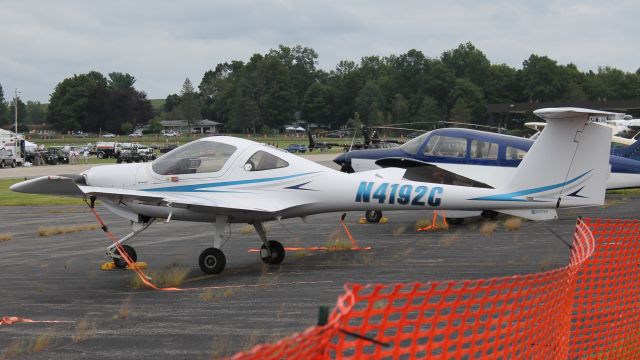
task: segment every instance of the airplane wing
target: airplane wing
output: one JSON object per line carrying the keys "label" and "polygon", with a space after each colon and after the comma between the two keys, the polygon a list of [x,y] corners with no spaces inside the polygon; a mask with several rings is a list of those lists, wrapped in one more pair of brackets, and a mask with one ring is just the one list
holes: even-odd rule
{"label": "airplane wing", "polygon": [[298,206],[299,202],[289,197],[275,196],[268,201],[262,201],[258,203],[250,201],[233,201],[221,199],[212,200],[199,197],[181,194],[134,190],[89,186],[80,185],[70,177],[62,176],[44,176],[16,184],[10,187],[12,191],[35,194],[70,196],[94,196],[99,199],[105,198],[117,203],[122,201],[133,200],[158,206],[164,205],[174,207],[198,207],[234,211],[244,211],[266,213],[274,213],[294,206]]}

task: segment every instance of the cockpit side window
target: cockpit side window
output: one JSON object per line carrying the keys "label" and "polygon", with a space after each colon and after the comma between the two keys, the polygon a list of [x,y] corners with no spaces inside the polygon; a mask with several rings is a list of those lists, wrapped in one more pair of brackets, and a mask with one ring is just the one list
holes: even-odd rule
{"label": "cockpit side window", "polygon": [[470,153],[472,159],[489,159],[496,160],[498,157],[498,151],[499,145],[496,143],[488,142],[477,140],[471,140],[471,146]]}
{"label": "cockpit side window", "polygon": [[525,156],[528,153],[525,151],[511,146],[507,146],[505,156],[506,160],[522,160]]}
{"label": "cockpit side window", "polygon": [[245,164],[244,166],[245,170],[250,171],[260,171],[273,169],[286,167],[290,164],[284,160],[274,155],[264,151],[258,151],[253,154]]}
{"label": "cockpit side window", "polygon": [[465,157],[467,148],[467,139],[463,138],[447,136],[441,136],[437,135],[430,138],[424,150],[425,155],[430,156],[453,157]]}
{"label": "cockpit side window", "polygon": [[224,165],[230,157],[236,150],[235,146],[212,141],[199,141],[184,145],[174,150],[159,158],[152,163],[152,168],[155,173],[162,175],[173,175],[203,173],[212,173],[221,170]]}

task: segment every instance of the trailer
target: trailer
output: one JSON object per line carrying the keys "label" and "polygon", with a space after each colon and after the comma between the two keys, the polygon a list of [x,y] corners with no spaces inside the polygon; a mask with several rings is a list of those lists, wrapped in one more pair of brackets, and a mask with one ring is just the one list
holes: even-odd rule
{"label": "trailer", "polygon": [[14,167],[23,165],[25,161],[25,140],[21,135],[8,131],[0,129],[0,149],[4,150],[3,155],[2,163],[1,165]]}

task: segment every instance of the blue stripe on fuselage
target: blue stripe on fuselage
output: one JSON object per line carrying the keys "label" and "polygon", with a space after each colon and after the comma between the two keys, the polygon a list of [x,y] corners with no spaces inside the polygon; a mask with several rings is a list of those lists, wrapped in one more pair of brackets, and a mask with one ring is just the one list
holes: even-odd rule
{"label": "blue stripe on fuselage", "polygon": [[515,197],[528,195],[532,194],[551,190],[559,188],[572,183],[576,181],[585,176],[593,170],[590,170],[568,181],[552,185],[545,186],[503,194],[493,195],[475,198],[469,199],[472,200],[501,201],[510,201],[521,202],[528,201],[525,199],[516,199]]}
{"label": "blue stripe on fuselage", "polygon": [[277,177],[242,180],[227,181],[211,183],[202,183],[190,185],[182,185],[165,187],[141,189],[143,191],[179,192],[206,192],[217,191],[215,190],[206,190],[212,188],[216,188],[228,186],[252,184],[259,183],[290,179],[302,176],[317,173],[315,172],[310,172],[306,173],[303,173]]}

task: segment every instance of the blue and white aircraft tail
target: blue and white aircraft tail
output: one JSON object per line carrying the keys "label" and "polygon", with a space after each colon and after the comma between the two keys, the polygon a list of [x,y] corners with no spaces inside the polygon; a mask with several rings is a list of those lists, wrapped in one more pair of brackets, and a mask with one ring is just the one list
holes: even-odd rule
{"label": "blue and white aircraft tail", "polygon": [[[534,144],[513,175],[504,186],[505,193],[484,198],[501,201],[536,201],[536,199],[556,199],[558,207],[577,207],[603,204],[605,193],[604,188],[610,172],[608,148],[612,130],[588,121],[591,116],[599,114],[610,114],[605,112],[576,108],[552,108],[538,110],[533,113],[547,121],[547,129]],[[510,214],[532,219],[554,218],[556,211],[525,210],[497,210]],[[573,142],[567,142],[566,138],[574,138]]]}

